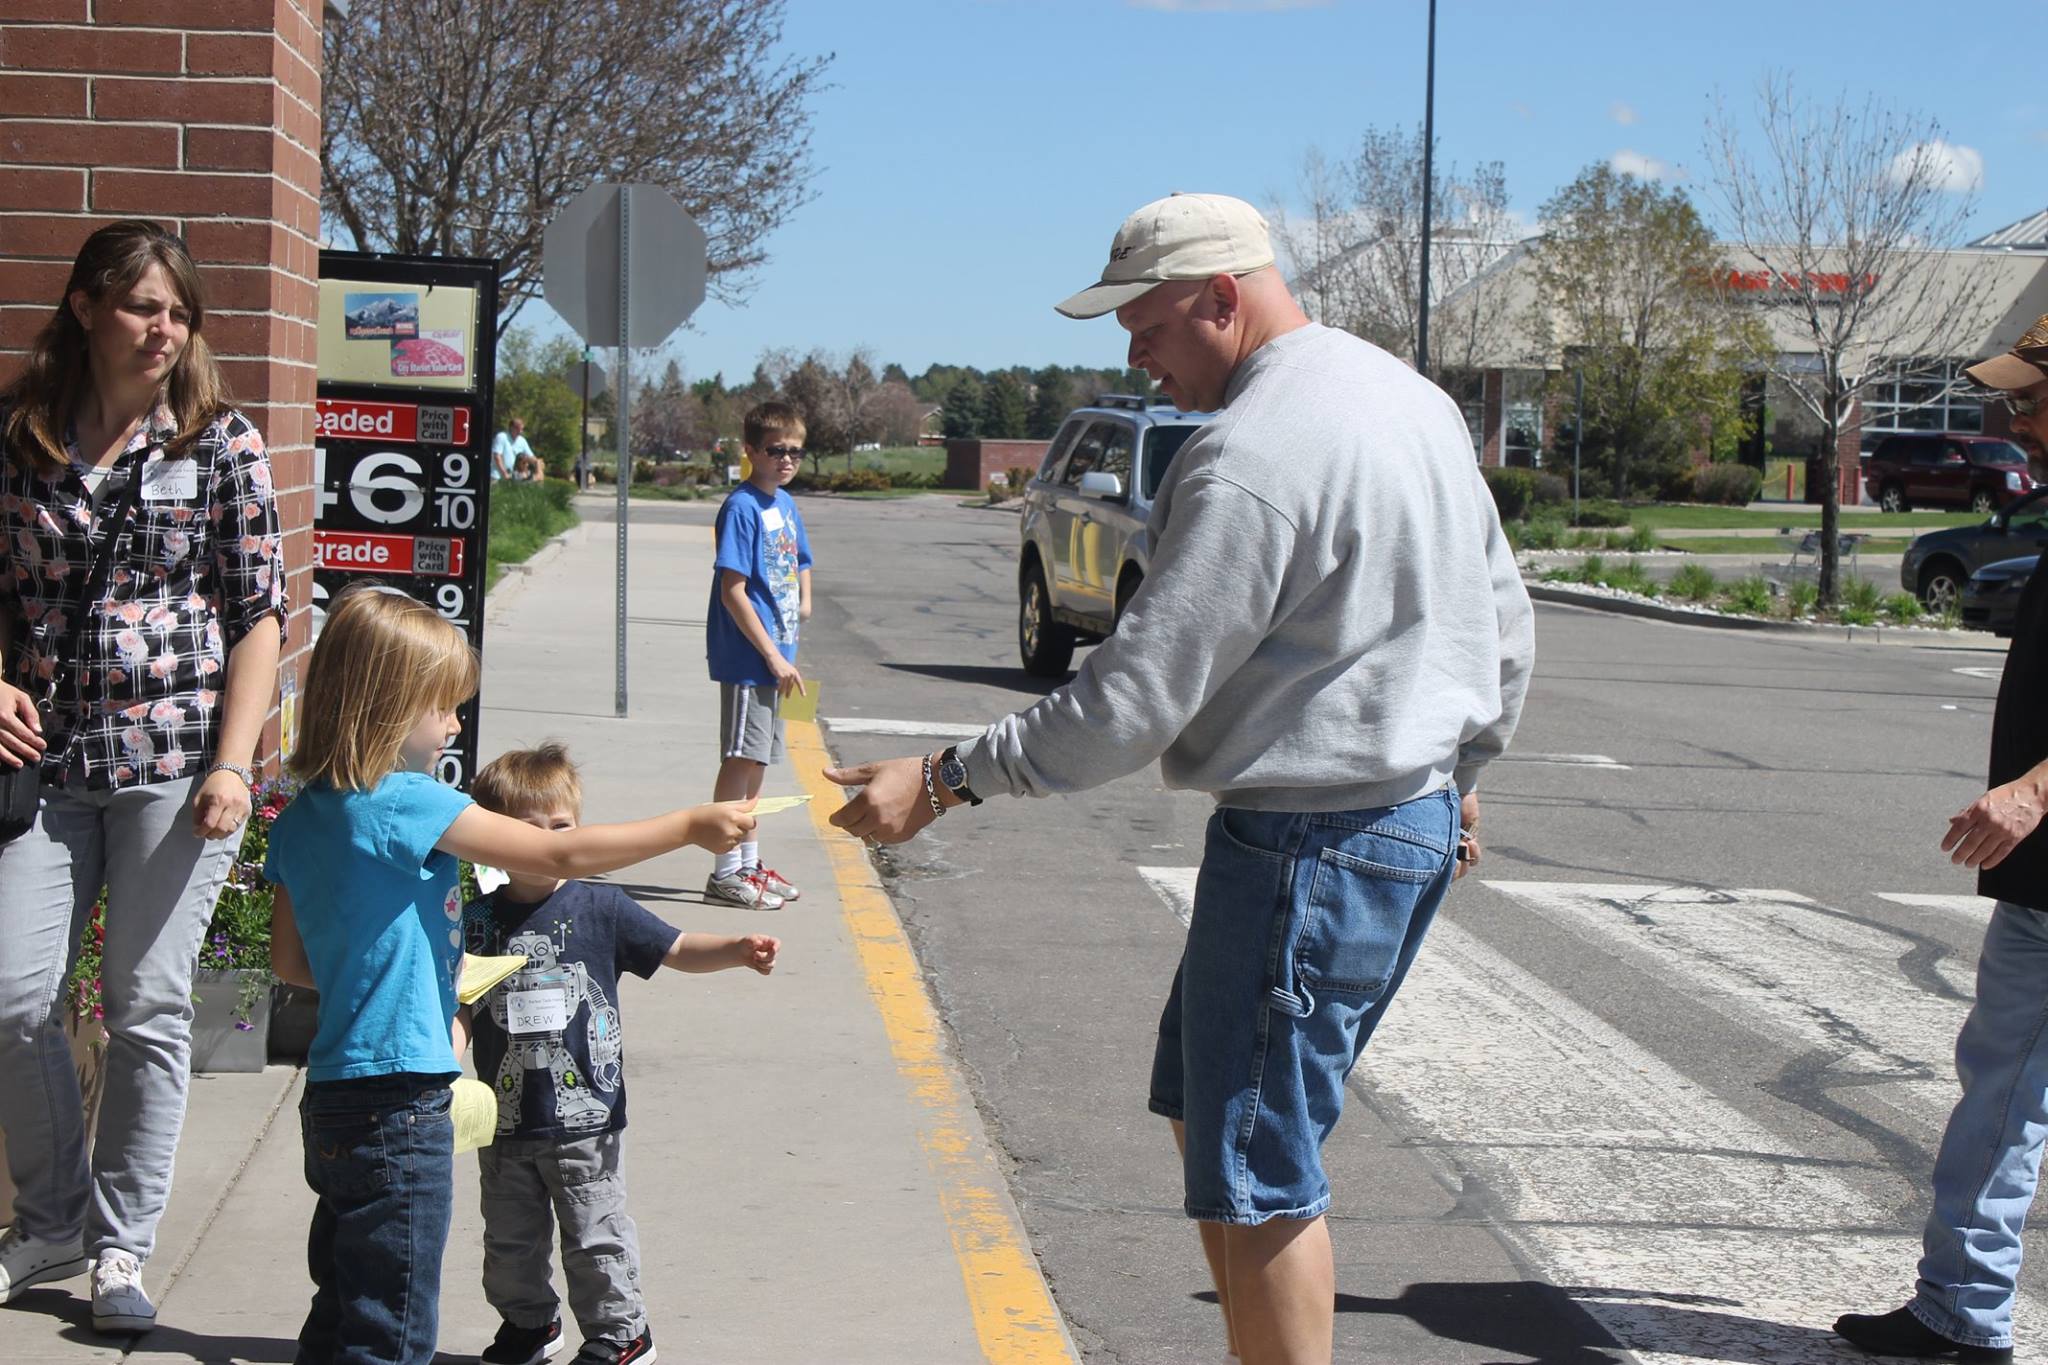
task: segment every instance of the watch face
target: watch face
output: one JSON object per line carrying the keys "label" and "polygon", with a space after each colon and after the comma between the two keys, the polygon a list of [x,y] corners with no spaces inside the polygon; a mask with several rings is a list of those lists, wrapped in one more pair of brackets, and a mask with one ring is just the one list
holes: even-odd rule
{"label": "watch face", "polygon": [[950,758],[942,761],[939,771],[941,781],[950,789],[957,789],[966,785],[967,775],[964,765],[958,758]]}

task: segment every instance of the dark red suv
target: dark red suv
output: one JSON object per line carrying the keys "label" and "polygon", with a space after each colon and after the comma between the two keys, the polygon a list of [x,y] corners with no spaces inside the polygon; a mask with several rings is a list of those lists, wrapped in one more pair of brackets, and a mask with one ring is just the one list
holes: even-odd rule
{"label": "dark red suv", "polygon": [[1868,494],[1886,510],[1902,512],[1917,506],[1955,506],[1989,515],[2037,487],[2028,472],[2026,453],[2009,440],[1964,433],[1913,433],[1887,436],[1877,445],[1863,469]]}

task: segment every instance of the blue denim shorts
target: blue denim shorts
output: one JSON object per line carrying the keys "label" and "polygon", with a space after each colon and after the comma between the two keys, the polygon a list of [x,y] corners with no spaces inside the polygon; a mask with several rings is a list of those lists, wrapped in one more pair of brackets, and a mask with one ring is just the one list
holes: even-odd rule
{"label": "blue denim shorts", "polygon": [[1151,1082],[1151,1111],[1185,1123],[1185,1212],[1197,1220],[1250,1225],[1276,1218],[1313,1219],[1329,1207],[1329,1189],[1319,1152],[1342,1112],[1345,1080],[1406,973],[1451,880],[1459,820],[1457,795],[1447,789],[1389,808],[1303,815],[1219,808],[1208,825],[1187,943],[1162,1016]]}

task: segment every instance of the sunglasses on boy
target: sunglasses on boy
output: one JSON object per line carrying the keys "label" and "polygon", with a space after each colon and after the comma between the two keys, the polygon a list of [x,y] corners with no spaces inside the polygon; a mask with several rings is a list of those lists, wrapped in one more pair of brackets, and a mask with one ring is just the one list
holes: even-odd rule
{"label": "sunglasses on boy", "polygon": [[804,447],[799,445],[778,444],[764,447],[763,453],[771,458],[782,459],[801,459],[805,453]]}

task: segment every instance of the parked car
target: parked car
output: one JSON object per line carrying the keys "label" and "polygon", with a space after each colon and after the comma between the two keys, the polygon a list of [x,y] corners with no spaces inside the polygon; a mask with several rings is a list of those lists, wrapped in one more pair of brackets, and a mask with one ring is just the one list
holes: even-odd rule
{"label": "parked car", "polygon": [[2023,450],[2009,440],[1964,433],[1916,433],[1887,436],[1879,442],[1861,468],[1868,493],[1885,511],[1902,512],[1917,506],[1956,506],[1988,514],[2011,503],[2035,488]]}
{"label": "parked car", "polygon": [[2017,609],[2021,596],[2039,561],[2040,555],[2027,555],[1987,564],[1970,577],[1961,597],[1960,616],[1964,626],[1989,631],[2002,638],[2009,638],[2013,633]]}
{"label": "parked car", "polygon": [[1018,650],[1027,673],[1056,678],[1067,671],[1075,645],[1108,636],[1147,572],[1151,547],[1147,527],[1155,495],[1177,451],[1209,416],[1126,395],[1107,395],[1067,416],[1024,494],[1020,525]]}
{"label": "parked car", "polygon": [[2020,556],[2048,552],[2048,487],[2031,491],[1981,524],[1931,532],[1913,539],[1902,559],[1900,587],[1916,595],[1929,611],[1938,613],[1960,604],[1961,595],[1971,576],[1986,565]]}

